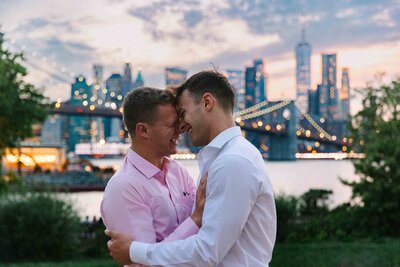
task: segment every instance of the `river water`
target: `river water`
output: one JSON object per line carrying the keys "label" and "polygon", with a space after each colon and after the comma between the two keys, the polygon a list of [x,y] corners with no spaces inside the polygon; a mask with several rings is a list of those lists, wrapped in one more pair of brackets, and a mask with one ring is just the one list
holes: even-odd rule
{"label": "river water", "polygon": [[[296,160],[298,161],[278,162],[265,162],[268,174],[274,190],[275,195],[285,194],[298,196],[312,188],[325,189],[333,190],[333,195],[329,206],[333,207],[341,203],[349,201],[351,194],[351,189],[341,184],[339,177],[352,181],[357,180],[358,176],[355,174],[353,164],[348,160]],[[71,200],[81,217],[89,216],[91,219],[93,216],[100,217],[99,209],[103,192],[81,192],[79,193],[71,193],[63,195],[67,199]],[[179,160],[184,165],[195,180],[197,180],[199,173],[196,160]],[[94,164],[101,166],[109,165],[117,166],[121,163],[123,159],[111,159],[107,160],[97,160]]]}

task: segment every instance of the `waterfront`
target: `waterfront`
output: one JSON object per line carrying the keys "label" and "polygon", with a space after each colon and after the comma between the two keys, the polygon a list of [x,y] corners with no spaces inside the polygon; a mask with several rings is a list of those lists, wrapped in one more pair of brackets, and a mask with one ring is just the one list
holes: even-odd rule
{"label": "waterfront", "polygon": [[[265,163],[275,194],[278,195],[282,194],[298,196],[312,188],[328,189],[333,191],[330,204],[333,207],[350,199],[351,193],[351,189],[341,184],[339,177],[353,181],[357,179],[352,163],[348,160],[300,160],[296,161],[273,162],[267,161]],[[99,209],[103,192],[82,192],[78,193],[61,194],[72,201],[74,206],[78,211],[82,218],[89,216],[91,219],[93,216],[100,217]],[[195,180],[197,180],[199,173],[196,160],[179,160],[184,165]],[[94,164],[102,166],[111,165],[118,166],[123,159],[104,160],[94,160]]]}

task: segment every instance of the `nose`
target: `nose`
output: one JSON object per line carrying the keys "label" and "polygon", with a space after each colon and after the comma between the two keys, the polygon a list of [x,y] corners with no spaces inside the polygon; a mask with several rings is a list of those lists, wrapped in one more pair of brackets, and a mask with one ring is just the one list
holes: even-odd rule
{"label": "nose", "polygon": [[185,132],[188,128],[188,124],[182,120],[179,122],[178,128],[177,126],[177,130],[180,134]]}

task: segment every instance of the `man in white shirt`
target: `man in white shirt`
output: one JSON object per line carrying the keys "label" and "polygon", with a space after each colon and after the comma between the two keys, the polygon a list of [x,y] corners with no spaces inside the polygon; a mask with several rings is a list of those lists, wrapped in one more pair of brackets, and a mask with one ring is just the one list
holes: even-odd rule
{"label": "man in white shirt", "polygon": [[203,214],[202,226],[197,234],[182,240],[172,242],[156,244],[148,244],[135,241],[120,233],[107,230],[106,234],[111,237],[108,246],[111,255],[118,263],[125,264],[133,262],[151,266],[247,266],[252,267],[267,266],[271,259],[276,233],[276,214],[272,188],[266,173],[264,161],[258,150],[242,136],[240,128],[235,125],[233,117],[234,94],[231,86],[224,75],[214,71],[203,71],[192,76],[176,90],[181,115],[194,146],[205,146],[198,155],[200,175],[208,171],[208,178],[206,192],[206,202]]}

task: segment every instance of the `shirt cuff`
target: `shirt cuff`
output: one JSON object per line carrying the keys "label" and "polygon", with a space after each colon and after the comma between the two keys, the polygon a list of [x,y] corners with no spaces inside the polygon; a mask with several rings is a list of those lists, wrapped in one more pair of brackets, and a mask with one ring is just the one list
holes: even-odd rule
{"label": "shirt cuff", "polygon": [[133,241],[130,246],[129,255],[132,262],[141,264],[146,265],[150,265],[147,257],[147,253],[148,247],[150,244],[134,241]]}
{"label": "shirt cuff", "polygon": [[176,228],[174,232],[164,239],[163,242],[168,242],[185,239],[193,235],[198,233],[199,229],[199,228],[195,222],[193,221],[191,217],[188,217],[187,219]]}
{"label": "shirt cuff", "polygon": [[179,229],[178,229],[180,233],[181,239],[185,239],[190,236],[195,234],[198,233],[199,229],[199,228],[195,222],[193,221],[191,217],[188,217],[179,227]]}

